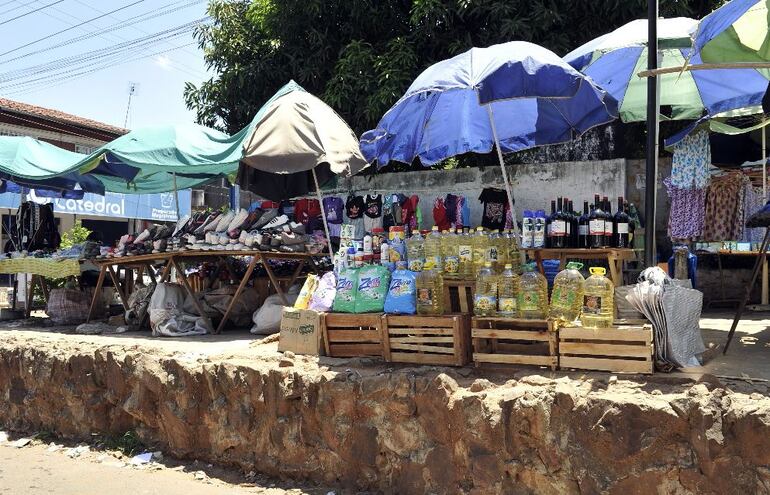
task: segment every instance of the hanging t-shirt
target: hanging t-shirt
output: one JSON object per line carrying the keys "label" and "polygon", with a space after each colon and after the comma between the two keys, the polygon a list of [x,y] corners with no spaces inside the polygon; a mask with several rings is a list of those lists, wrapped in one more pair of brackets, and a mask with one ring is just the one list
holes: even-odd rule
{"label": "hanging t-shirt", "polygon": [[330,224],[343,224],[343,216],[344,204],[341,198],[332,196],[323,198],[323,206],[325,211],[327,222]]}
{"label": "hanging t-shirt", "polygon": [[506,192],[502,190],[494,188],[485,188],[479,197],[479,201],[484,204],[481,225],[485,228],[491,230],[503,230],[505,226],[505,215],[508,205],[508,201]]}
{"label": "hanging t-shirt", "polygon": [[378,194],[376,195],[367,195],[364,197],[365,207],[365,213],[367,217],[372,218],[378,218],[382,216],[382,196]]}
{"label": "hanging t-shirt", "polygon": [[364,202],[364,198],[360,196],[354,196],[350,195],[352,196],[348,196],[346,203],[346,215],[348,219],[355,219],[362,218],[365,206]]}

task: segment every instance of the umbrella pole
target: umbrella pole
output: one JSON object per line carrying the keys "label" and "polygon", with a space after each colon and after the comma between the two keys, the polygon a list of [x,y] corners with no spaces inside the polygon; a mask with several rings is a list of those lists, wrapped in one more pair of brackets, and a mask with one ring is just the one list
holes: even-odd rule
{"label": "umbrella pole", "polygon": [[[763,184],[762,182],[763,197],[762,201],[764,204],[767,200],[767,150],[766,131],[765,126],[762,126],[762,172]],[[762,282],[761,305],[767,305],[770,301],[770,295],[768,292],[768,282],[770,275],[768,272],[768,267],[766,263],[762,263]],[[763,115],[763,125],[765,118]]]}
{"label": "umbrella pole", "polygon": [[176,209],[177,223],[180,219],[179,200],[177,185],[176,174],[177,173],[173,172],[173,181],[174,193],[175,205]]}
{"label": "umbrella pole", "polygon": [[325,211],[322,200],[322,197],[319,184],[317,177],[315,166],[312,170],[313,177],[320,208],[325,232],[327,240],[328,245],[328,249],[333,265],[335,261],[332,246],[331,239],[328,227]]}
{"label": "umbrella pole", "polygon": [[[491,103],[484,106],[486,106],[497,153],[503,177],[511,214],[514,234],[518,247],[521,247],[520,234],[517,222],[517,217],[514,205],[513,197],[510,184],[501,149],[494,119],[493,110],[492,112]],[[519,251],[521,264],[524,264],[526,260],[525,252],[520,249]]]}

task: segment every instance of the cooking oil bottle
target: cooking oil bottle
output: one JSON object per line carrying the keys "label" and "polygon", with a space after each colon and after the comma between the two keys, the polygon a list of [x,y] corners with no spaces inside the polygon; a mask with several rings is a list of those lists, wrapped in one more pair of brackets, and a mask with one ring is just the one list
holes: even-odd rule
{"label": "cooking oil bottle", "polygon": [[478,273],[487,261],[487,252],[489,241],[489,237],[484,231],[483,227],[478,227],[475,234],[471,238],[472,252],[473,272],[475,276]]}
{"label": "cooking oil bottle", "polygon": [[425,262],[425,251],[424,247],[425,241],[424,237],[416,229],[412,236],[406,241],[408,268],[410,271],[419,272],[423,270],[423,266]]}
{"label": "cooking oil bottle", "polygon": [[505,268],[506,264],[511,263],[511,261],[508,256],[508,242],[507,231],[503,231],[498,234],[496,241],[497,252],[498,258],[498,272],[502,272]]}
{"label": "cooking oil bottle", "polygon": [[582,313],[581,320],[584,327],[591,328],[606,328],[611,327],[614,321],[614,285],[605,275],[607,269],[600,267],[590,267],[591,276],[585,281]]}
{"label": "cooking oil bottle", "polygon": [[585,280],[579,270],[584,266],[580,263],[574,262],[567,263],[566,269],[557,274],[554,283],[551,295],[549,317],[562,320],[568,322],[573,322],[579,318],[583,302]]}
{"label": "cooking oil bottle", "polygon": [[416,282],[416,306],[417,314],[422,315],[439,315],[443,314],[443,282],[441,273],[436,269],[432,261],[428,260],[425,264],[422,271],[417,275]]}
{"label": "cooking oil bottle", "polygon": [[462,232],[458,232],[457,237],[459,261],[459,278],[466,280],[472,280],[475,278],[475,274],[473,260],[473,255],[472,238],[470,233],[464,230]]}
{"label": "cooking oil bottle", "polygon": [[519,281],[519,277],[513,269],[511,263],[505,265],[498,282],[498,316],[514,318],[518,316],[517,307],[517,296]]}
{"label": "cooking oil bottle", "polygon": [[476,291],[474,299],[474,316],[495,316],[497,311],[498,283],[498,278],[492,268],[491,263],[486,262],[483,267],[479,270],[476,280]]}
{"label": "cooking oil bottle", "polygon": [[425,258],[427,263],[429,261],[433,263],[433,269],[438,271],[439,273],[443,270],[443,266],[441,254],[441,239],[442,237],[440,232],[438,226],[433,226],[432,230],[426,237],[424,243]]}
{"label": "cooking oil bottle", "polygon": [[460,260],[459,253],[460,239],[453,228],[443,234],[441,240],[441,254],[443,262],[443,277],[449,279],[456,279],[460,278]]}
{"label": "cooking oil bottle", "polygon": [[491,263],[491,267],[495,273],[499,273],[501,271],[500,260],[500,254],[499,250],[500,246],[500,233],[496,230],[492,230],[488,237],[488,242],[486,252],[486,262]]}
{"label": "cooking oil bottle", "polygon": [[518,305],[518,310],[520,318],[527,319],[545,319],[548,312],[548,304],[547,281],[545,277],[536,270],[533,264],[528,264],[523,266],[523,272],[519,280]]}

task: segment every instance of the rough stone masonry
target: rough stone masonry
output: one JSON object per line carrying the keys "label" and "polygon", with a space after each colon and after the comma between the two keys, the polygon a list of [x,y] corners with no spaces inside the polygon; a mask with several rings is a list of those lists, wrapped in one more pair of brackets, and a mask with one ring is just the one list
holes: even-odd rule
{"label": "rough stone masonry", "polygon": [[212,356],[139,345],[121,345],[115,340],[23,332],[2,332],[0,339],[0,426],[24,431],[51,430],[62,436],[87,440],[93,433],[118,434],[135,429],[144,441],[178,457],[204,460],[289,478],[317,480],[356,489],[395,493],[677,494],[770,494],[770,400],[766,386],[751,391],[732,391],[716,382],[703,383],[615,379],[597,374],[574,378],[532,370],[506,376],[475,371],[428,368],[387,368],[383,365],[304,357],[288,358],[278,353],[274,344],[252,345],[242,354]]}

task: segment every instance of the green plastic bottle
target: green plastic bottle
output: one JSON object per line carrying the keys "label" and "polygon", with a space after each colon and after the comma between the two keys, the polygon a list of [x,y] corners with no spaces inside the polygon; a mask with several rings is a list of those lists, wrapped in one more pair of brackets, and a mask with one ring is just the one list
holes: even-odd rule
{"label": "green plastic bottle", "polygon": [[523,266],[523,272],[519,280],[518,307],[519,317],[523,319],[545,319],[548,312],[548,290],[546,278],[536,270],[534,264],[528,264]]}
{"label": "green plastic bottle", "polygon": [[511,318],[515,318],[518,314],[517,307],[517,297],[519,282],[519,277],[513,269],[511,264],[506,264],[499,278],[498,285],[498,316]]}
{"label": "green plastic bottle", "polygon": [[585,281],[582,314],[581,319],[582,325],[587,328],[607,328],[612,326],[614,322],[614,284],[605,275],[607,269],[600,267],[590,267],[591,276]]}
{"label": "green plastic bottle", "polygon": [[585,280],[579,270],[584,266],[580,263],[574,262],[567,263],[566,269],[557,274],[554,283],[551,295],[549,317],[567,322],[572,322],[578,319],[580,315],[583,303],[584,290]]}
{"label": "green plastic bottle", "polygon": [[497,312],[498,282],[498,278],[493,269],[490,263],[487,262],[479,271],[476,280],[476,290],[474,300],[474,316],[495,316]]}

